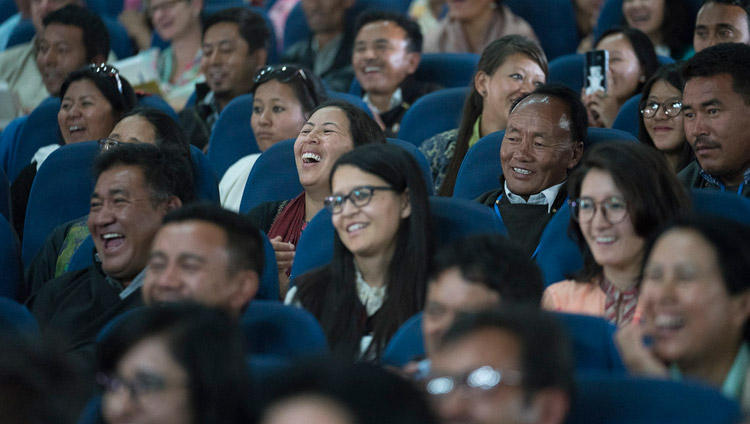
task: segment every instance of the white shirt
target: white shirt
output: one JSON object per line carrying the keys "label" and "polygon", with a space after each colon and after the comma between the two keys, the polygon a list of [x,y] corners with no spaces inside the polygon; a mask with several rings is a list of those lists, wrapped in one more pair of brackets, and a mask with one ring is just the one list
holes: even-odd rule
{"label": "white shirt", "polygon": [[508,187],[507,180],[504,184],[504,191],[510,203],[515,204],[519,204],[548,205],[548,213],[550,212],[555,200],[556,199],[560,189],[565,182],[565,181],[556,185],[551,186],[539,193],[529,196],[528,201],[522,197],[511,192]]}

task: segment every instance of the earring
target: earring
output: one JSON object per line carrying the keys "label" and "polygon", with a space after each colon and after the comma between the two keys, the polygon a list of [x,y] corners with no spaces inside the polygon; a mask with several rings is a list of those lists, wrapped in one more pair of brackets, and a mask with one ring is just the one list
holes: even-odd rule
{"label": "earring", "polygon": [[483,97],[486,97],[487,95],[487,94],[486,90],[484,90],[479,94]]}

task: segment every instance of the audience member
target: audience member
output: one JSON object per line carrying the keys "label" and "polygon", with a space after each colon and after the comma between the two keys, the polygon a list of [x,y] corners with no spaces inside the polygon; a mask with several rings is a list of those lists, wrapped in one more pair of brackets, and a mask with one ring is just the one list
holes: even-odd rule
{"label": "audience member", "polygon": [[692,54],[691,45],[693,41],[694,23],[690,7],[681,0],[623,0],[622,5],[622,12],[628,26],[639,30],[646,34],[653,44],[658,55],[669,57],[680,60]]}
{"label": "audience member", "polygon": [[663,153],[671,169],[676,173],[682,170],[696,158],[687,140],[683,123],[682,106],[682,91],[684,87],[684,81],[681,74],[680,64],[676,63],[662,66],[644,86],[639,107],[640,111],[639,122],[639,140],[643,143],[655,148]]}
{"label": "audience member", "polygon": [[326,208],[331,212],[333,225],[335,229],[333,258],[330,264],[296,278],[296,286],[289,291],[286,303],[296,303],[308,310],[319,320],[333,352],[345,358],[370,361],[379,359],[387,343],[401,324],[423,308],[426,282],[433,245],[427,188],[416,161],[412,155],[400,147],[391,145],[373,145],[361,147],[341,156],[331,170],[329,182],[332,195],[326,198]]}
{"label": "audience member", "polygon": [[499,188],[488,192],[479,197],[477,201],[493,209],[508,230],[508,237],[519,245],[531,257],[548,222],[562,205],[567,197],[566,181],[568,171],[577,165],[583,152],[583,143],[587,130],[585,109],[578,95],[565,87],[552,85],[540,87],[517,103],[510,113],[504,138],[501,145],[500,160],[502,171]]}
{"label": "audience member", "polygon": [[[69,74],[61,85],[60,94],[62,101],[57,117],[62,144],[70,144],[78,142],[96,140],[106,137],[123,114],[127,113],[136,103],[135,93],[127,80],[119,76],[117,69],[105,64],[91,64]],[[14,227],[18,235],[22,239],[27,205],[33,182],[40,167],[49,155],[62,145],[58,142],[40,148],[33,157],[31,163],[21,171],[11,187]]]}
{"label": "audience member", "polygon": [[133,312],[117,322],[106,334],[98,345],[98,372],[96,378],[103,388],[101,413],[106,423],[111,424],[124,422],[193,423],[255,423],[255,404],[252,397],[250,376],[245,361],[245,348],[237,325],[225,313],[190,304],[179,304],[144,308]]}
{"label": "audience member", "polygon": [[433,356],[431,377],[425,388],[434,398],[434,404],[444,422],[467,422],[485,424],[511,423],[516,424],[562,424],[565,420],[573,394],[574,359],[571,344],[564,330],[554,317],[535,308],[527,307],[505,307],[501,310],[481,312],[460,317],[447,332]]}
{"label": "audience member", "polygon": [[48,282],[27,300],[27,306],[36,318],[44,334],[60,334],[67,337],[67,350],[85,355],[90,354],[96,334],[111,319],[118,314],[142,304],[140,291],[152,241],[166,213],[193,199],[192,176],[189,162],[179,154],[145,143],[125,144],[105,152],[95,162],[96,185],[91,198],[91,207],[88,222],[96,252],[94,263],[85,269],[66,273]]}
{"label": "audience member", "polygon": [[505,129],[509,113],[514,103],[531,92],[546,81],[548,71],[546,58],[540,47],[535,43],[521,36],[509,35],[494,41],[485,48],[477,66],[477,71],[470,86],[470,94],[466,99],[459,128],[441,133],[423,142],[420,146],[420,150],[430,162],[435,192],[442,196],[452,196],[459,168],[467,151],[482,137],[494,132]]}
{"label": "audience member", "polygon": [[704,0],[704,4],[699,11],[696,18],[693,46],[697,53],[707,48],[720,43],[739,43],[750,44],[750,2],[746,0]]}
{"label": "audience member", "polygon": [[352,65],[352,52],[354,36],[351,22],[347,22],[348,13],[354,4],[356,0],[300,0],[312,35],[307,39],[298,41],[287,49],[282,57],[281,62],[296,64],[312,70],[318,76],[323,79],[331,90],[341,92],[348,92],[351,81],[354,75]]}
{"label": "audience member", "polygon": [[253,75],[266,64],[270,42],[270,31],[263,17],[245,7],[223,9],[209,16],[203,25],[203,34],[201,68],[206,80],[195,85],[196,99],[194,105],[187,107],[180,112],[180,120],[188,135],[191,144],[205,150],[214,125],[220,113],[234,97],[251,92],[254,86]]}
{"label": "audience member", "polygon": [[750,131],[750,84],[747,78],[750,68],[750,45],[734,43],[726,43],[703,50],[683,65],[682,72],[685,83],[683,94],[683,110],[685,133],[697,159],[680,172],[679,178],[686,186],[733,191],[746,197],[750,196],[750,146],[746,141]]}
{"label": "audience member", "polygon": [[[745,414],[750,410],[750,395],[747,391],[750,351],[748,347],[748,318],[750,314],[750,285],[747,276],[750,270],[750,228],[721,218],[704,216],[689,220],[683,220],[669,226],[652,239],[645,250],[647,259],[643,269],[641,302],[643,310],[643,319],[640,325],[634,324],[619,330],[616,339],[624,361],[632,373],[669,377],[674,380],[689,379],[698,380],[721,389],[724,395],[740,402]],[[644,342],[644,335],[652,340],[647,346]]]}
{"label": "audience member", "polygon": [[364,93],[364,100],[381,121],[387,137],[395,137],[400,127],[400,122],[407,109],[420,97],[441,87],[436,84],[418,81],[412,75],[416,70],[421,60],[422,42],[422,35],[417,24],[408,18],[394,12],[374,11],[365,11],[357,18],[356,35],[352,60],[355,75]]}
{"label": "audience member", "polygon": [[291,200],[268,202],[262,204],[251,210],[247,216],[254,224],[268,235],[274,248],[279,272],[281,297],[285,296],[287,290],[289,272],[294,258],[295,248],[301,234],[307,224],[324,206],[324,200],[331,192],[329,177],[332,168],[341,155],[360,146],[371,143],[386,143],[385,137],[376,123],[362,110],[346,102],[333,100],[323,103],[314,109],[309,119],[304,124],[294,144],[295,160],[300,182],[304,189],[300,195]]}
{"label": "audience member", "polygon": [[620,27],[606,31],[594,47],[599,50],[606,50],[609,54],[609,64],[606,76],[607,85],[606,90],[599,90],[589,94],[582,93],[582,97],[588,111],[589,119],[589,126],[610,128],[623,104],[629,99],[642,91],[643,86],[658,68],[659,64],[653,45],[647,36],[636,28]]}
{"label": "audience member", "polygon": [[686,213],[690,207],[690,201],[685,190],[679,183],[663,157],[654,149],[639,143],[609,142],[594,146],[586,155],[579,166],[571,175],[569,183],[571,200],[571,219],[569,231],[577,242],[582,253],[584,266],[574,279],[553,284],[544,291],[543,307],[556,311],[602,316],[611,323],[620,326],[638,319],[641,312],[637,305],[640,288],[638,282],[646,239],[662,225]]}
{"label": "audience member", "polygon": [[263,243],[259,230],[243,217],[212,204],[194,204],[173,211],[166,215],[162,226],[155,236],[143,284],[143,296],[145,304],[191,300],[207,306],[222,308],[233,317],[239,317],[257,291],[264,264]]}
{"label": "audience member", "polygon": [[428,53],[445,52],[460,52],[481,53],[490,42],[505,35],[516,34],[537,41],[534,31],[528,23],[520,17],[516,16],[501,0],[476,0],[469,2],[461,0],[446,0],[448,14],[440,22],[439,27],[426,35],[424,51]]}
{"label": "audience member", "polygon": [[[253,90],[253,109],[250,120],[256,142],[261,153],[277,142],[297,137],[303,125],[317,106],[328,98],[320,79],[306,69],[291,65],[272,65],[259,70],[254,77],[255,84]],[[239,211],[247,180],[254,164],[260,154],[256,153],[243,157],[229,167],[220,181],[219,188],[222,206],[231,210]]]}
{"label": "audience member", "polygon": [[592,49],[594,44],[593,35],[593,31],[596,25],[604,0],[572,0],[576,21],[576,25],[580,41],[577,50],[578,53],[584,53]]}

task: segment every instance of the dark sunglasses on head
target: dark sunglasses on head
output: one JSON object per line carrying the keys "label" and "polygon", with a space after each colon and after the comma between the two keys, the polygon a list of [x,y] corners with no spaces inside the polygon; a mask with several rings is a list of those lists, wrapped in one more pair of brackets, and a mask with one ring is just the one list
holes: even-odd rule
{"label": "dark sunglasses on head", "polygon": [[254,77],[254,82],[256,86],[267,82],[271,80],[277,80],[283,83],[287,83],[297,76],[301,78],[308,93],[316,105],[319,102],[314,88],[304,69],[291,65],[268,65],[257,71]]}

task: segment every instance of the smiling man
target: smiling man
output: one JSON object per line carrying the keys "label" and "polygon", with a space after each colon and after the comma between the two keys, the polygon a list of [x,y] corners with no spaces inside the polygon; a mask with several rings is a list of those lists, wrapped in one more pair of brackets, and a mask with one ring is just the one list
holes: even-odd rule
{"label": "smiling man", "polygon": [[517,103],[510,113],[500,153],[502,172],[500,179],[500,188],[484,194],[477,199],[480,203],[492,207],[508,230],[508,237],[516,242],[531,256],[537,245],[544,229],[554,213],[563,205],[567,196],[565,185],[568,171],[578,164],[583,152],[583,141],[587,132],[587,119],[586,110],[579,96],[569,89],[561,86],[547,85],[539,88]]}
{"label": "smiling man", "polygon": [[680,181],[690,188],[709,188],[729,191],[750,197],[750,132],[750,81],[746,78],[750,70],[750,46],[738,43],[725,43],[708,48],[698,53],[683,65],[682,72],[686,82],[683,94],[683,109],[685,134],[697,158],[677,175]]}
{"label": "smiling man", "polygon": [[396,137],[400,126],[400,121],[413,102],[423,95],[441,88],[438,84],[417,81],[412,75],[416,71],[421,59],[422,35],[418,25],[406,17],[393,12],[377,11],[362,12],[357,21],[352,61],[355,75],[364,93],[363,99],[380,118],[385,126],[384,130],[387,137]]}
{"label": "smiling man", "polygon": [[136,144],[127,143],[105,152],[97,160],[93,168],[97,181],[91,200],[88,224],[95,247],[95,263],[82,270],[68,272],[47,283],[27,301],[27,306],[37,320],[44,334],[55,334],[67,342],[67,350],[91,355],[96,334],[113,316],[142,304],[140,290],[152,240],[167,212],[191,200],[193,195],[191,165],[187,159],[178,153],[144,143]]}
{"label": "smiling man", "polygon": [[211,132],[219,114],[230,101],[236,97],[250,92],[254,84],[253,79],[255,72],[266,64],[270,39],[270,31],[263,17],[247,8],[238,7],[220,10],[207,18],[203,27],[201,70],[205,76],[205,82],[196,84],[196,100],[193,106],[187,107],[180,112],[180,120],[188,135],[191,144],[203,149],[208,143]]}

